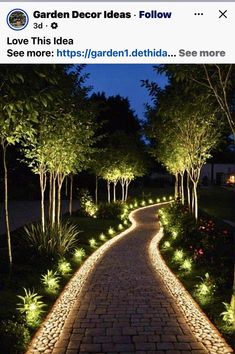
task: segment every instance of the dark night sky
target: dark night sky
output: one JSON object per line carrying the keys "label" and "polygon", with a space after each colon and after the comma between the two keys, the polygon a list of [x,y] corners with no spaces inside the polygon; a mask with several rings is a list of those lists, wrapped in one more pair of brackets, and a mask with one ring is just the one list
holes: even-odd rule
{"label": "dark night sky", "polygon": [[157,81],[162,88],[166,83],[166,78],[156,74],[153,70],[153,66],[149,64],[92,64],[85,67],[85,72],[90,74],[89,78],[86,82],[86,84],[93,86],[92,92],[105,92],[107,96],[118,95],[129,99],[132,108],[141,120],[144,116],[144,103],[151,103],[147,90],[143,87],[141,87],[141,80],[149,79],[151,81]]}

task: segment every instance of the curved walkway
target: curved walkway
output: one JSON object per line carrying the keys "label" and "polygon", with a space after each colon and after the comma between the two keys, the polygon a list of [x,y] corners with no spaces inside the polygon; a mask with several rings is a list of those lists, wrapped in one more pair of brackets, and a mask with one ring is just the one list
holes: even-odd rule
{"label": "curved walkway", "polygon": [[180,353],[184,354],[191,353],[204,354],[208,352],[197,340],[190,330],[183,315],[177,308],[171,295],[160,278],[154,271],[148,258],[148,249],[151,239],[155,236],[159,226],[156,222],[156,214],[157,206],[149,208],[137,210],[133,215],[138,224],[137,228],[131,231],[127,235],[116,242],[102,258],[84,286],[79,300],[74,306],[65,324],[65,329],[53,350],[53,354],[76,354],[80,353],[113,354],[121,353],[126,354],[132,353],[141,354],[176,354]]}

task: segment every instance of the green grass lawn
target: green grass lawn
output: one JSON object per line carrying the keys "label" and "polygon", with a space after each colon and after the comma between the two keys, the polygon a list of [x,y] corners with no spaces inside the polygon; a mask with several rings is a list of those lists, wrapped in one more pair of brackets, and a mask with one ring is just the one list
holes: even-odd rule
{"label": "green grass lawn", "polygon": [[202,187],[198,189],[199,201],[199,208],[208,214],[214,216],[219,219],[235,222],[235,190],[230,189],[217,186],[209,187],[202,188]]}
{"label": "green grass lawn", "polygon": [[111,219],[99,219],[88,217],[73,216],[70,220],[71,220],[71,222],[76,224],[79,230],[81,231],[79,235],[79,242],[80,244],[87,243],[87,241],[91,238],[96,238],[102,233],[106,233],[104,232],[110,228],[108,227],[113,227],[113,228],[117,227],[117,220]]}
{"label": "green grass lawn", "polygon": [[143,197],[144,198],[160,198],[164,196],[170,196],[170,195],[174,196],[174,187],[153,187],[149,187],[143,186],[145,187],[130,189],[130,196],[133,198],[138,198],[138,199]]}

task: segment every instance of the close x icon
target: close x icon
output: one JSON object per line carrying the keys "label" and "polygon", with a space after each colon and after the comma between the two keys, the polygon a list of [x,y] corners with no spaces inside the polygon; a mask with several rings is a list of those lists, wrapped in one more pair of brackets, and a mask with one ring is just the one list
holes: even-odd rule
{"label": "close x icon", "polygon": [[229,10],[219,10],[219,18],[227,18],[227,11]]}

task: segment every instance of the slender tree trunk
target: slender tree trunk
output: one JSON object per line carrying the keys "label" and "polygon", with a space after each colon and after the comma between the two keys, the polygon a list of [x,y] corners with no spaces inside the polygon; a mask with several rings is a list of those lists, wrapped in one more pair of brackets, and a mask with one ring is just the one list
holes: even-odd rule
{"label": "slender tree trunk", "polygon": [[190,192],[191,194],[190,187],[190,179],[188,171],[187,173],[187,198],[189,210],[191,210],[191,196]]}
{"label": "slender tree trunk", "polygon": [[181,202],[184,206],[185,199],[184,194],[184,172],[181,172],[180,175],[180,182],[181,198]]}
{"label": "slender tree trunk", "polygon": [[71,173],[70,178],[70,188],[69,203],[69,213],[71,217],[72,213],[73,205],[72,207],[73,201],[73,176]]}
{"label": "slender tree trunk", "polygon": [[193,185],[194,202],[194,213],[195,219],[197,222],[198,218],[198,203],[197,188],[197,183],[194,182]]}
{"label": "slender tree trunk", "polygon": [[175,176],[175,198],[177,201],[178,195],[178,173],[176,173]]}
{"label": "slender tree trunk", "polygon": [[120,183],[121,183],[122,191],[122,201],[126,200],[125,199],[125,181],[122,179]]}
{"label": "slender tree trunk", "polygon": [[95,203],[98,204],[98,177],[96,174],[95,180],[96,184],[95,189]]}
{"label": "slender tree trunk", "polygon": [[193,188],[192,187],[191,194],[191,211],[193,215],[195,212],[195,197]]}
{"label": "slender tree trunk", "polygon": [[50,173],[49,176],[49,201],[48,212],[49,220],[51,223],[52,217],[52,194],[53,188],[52,177],[52,173]]}
{"label": "slender tree trunk", "polygon": [[112,202],[111,201],[110,192],[110,181],[107,181],[107,187],[108,199],[108,203]]}
{"label": "slender tree trunk", "polygon": [[113,201],[116,202],[116,188],[117,182],[114,182],[113,185]]}
{"label": "slender tree trunk", "polygon": [[178,184],[177,189],[178,187],[178,191],[177,194],[178,192],[178,196],[181,200],[182,197],[181,192],[181,182],[180,173],[178,173]]}
{"label": "slender tree trunk", "polygon": [[191,170],[189,170],[190,178],[192,182],[193,186],[192,195],[192,211],[194,214],[196,222],[198,219],[198,201],[197,188],[200,176],[201,167],[199,166],[200,167],[191,168]]}
{"label": "slender tree trunk", "polygon": [[8,173],[6,160],[6,156],[7,148],[8,144],[2,139],[2,143],[3,155],[4,177],[4,201],[5,217],[6,229],[7,233],[8,253],[10,269],[12,268],[12,251],[11,240],[10,227],[9,220],[8,201]]}
{"label": "slender tree trunk", "polygon": [[54,226],[56,218],[56,182],[57,176],[53,171],[52,182],[52,213],[51,222],[52,226]]}
{"label": "slender tree trunk", "polygon": [[44,233],[45,231],[45,197],[44,199],[46,186],[47,181],[47,177],[45,171],[46,170],[42,167],[40,170],[40,181],[41,199],[41,215],[42,229]]}
{"label": "slender tree trunk", "polygon": [[62,186],[61,181],[61,177],[60,172],[57,177],[57,225],[61,224],[60,223],[61,213],[61,184]]}
{"label": "slender tree trunk", "polygon": [[125,201],[127,201],[128,195],[128,190],[130,182],[131,181],[126,181],[125,195]]}

